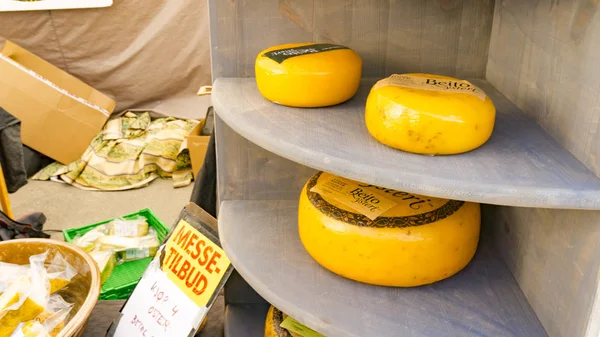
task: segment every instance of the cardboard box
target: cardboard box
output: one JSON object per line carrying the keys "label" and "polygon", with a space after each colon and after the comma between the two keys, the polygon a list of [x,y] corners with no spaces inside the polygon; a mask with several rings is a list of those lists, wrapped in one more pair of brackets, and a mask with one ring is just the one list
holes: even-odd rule
{"label": "cardboard box", "polygon": [[8,40],[0,53],[0,107],[21,120],[21,135],[23,143],[61,163],[68,164],[80,158],[94,137],[99,133],[115,107],[115,101],[79,80]]}
{"label": "cardboard box", "polygon": [[187,142],[191,160],[193,174],[195,179],[197,179],[197,176],[204,162],[204,161],[208,147],[210,136],[201,135],[201,131],[207,119],[203,119],[192,131],[188,137]]}

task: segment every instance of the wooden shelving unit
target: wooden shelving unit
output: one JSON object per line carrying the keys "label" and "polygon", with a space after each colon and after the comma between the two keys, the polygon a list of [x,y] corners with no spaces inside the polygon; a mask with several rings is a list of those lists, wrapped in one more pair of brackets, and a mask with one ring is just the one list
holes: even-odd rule
{"label": "wooden shelving unit", "polygon": [[[252,2],[209,0],[217,156],[220,237],[226,252],[239,273],[232,276],[225,289],[227,337],[263,337],[265,313],[271,303],[308,326],[330,337],[424,337],[503,336],[600,337],[600,178],[600,135],[597,58],[600,53],[600,28],[594,15],[600,5],[593,1],[576,2],[496,0],[445,0],[411,1],[257,0]],[[474,260],[458,275],[431,285],[414,288],[387,288],[350,281],[321,268],[304,250],[297,233],[297,203],[301,188],[318,169],[353,179],[413,193],[482,203],[482,238]],[[432,73],[469,79],[489,95],[498,110],[494,133],[485,145],[464,155],[428,157],[401,152],[380,144],[368,134],[363,120],[365,100],[373,81],[397,73]],[[355,98],[341,105],[320,109],[295,109],[276,105],[262,98],[255,85],[254,61],[259,51],[274,45],[308,41],[335,43],[353,48],[363,59],[363,84]]]}
{"label": "wooden shelving unit", "polygon": [[511,336],[530,337],[545,336],[544,330],[507,267],[490,246],[490,241],[482,241],[475,257],[463,271],[448,279],[431,285],[414,288],[381,287],[361,283],[340,277],[323,268],[312,259],[301,244],[297,231],[297,201],[226,201],[221,204],[219,224],[220,239],[229,257],[239,273],[251,286],[269,302],[288,314],[327,336],[363,337],[368,336]]}

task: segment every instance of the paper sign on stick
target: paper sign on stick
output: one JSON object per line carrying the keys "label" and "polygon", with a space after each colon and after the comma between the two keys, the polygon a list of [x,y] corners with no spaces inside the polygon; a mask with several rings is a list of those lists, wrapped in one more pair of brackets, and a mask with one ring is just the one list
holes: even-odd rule
{"label": "paper sign on stick", "polygon": [[217,221],[207,213],[194,204],[188,204],[182,212],[179,220],[147,269],[130,297],[121,310],[121,317],[112,324],[107,333],[107,337],[186,337],[194,335],[205,318],[216,297],[232,271],[231,263],[222,248],[213,228]]}

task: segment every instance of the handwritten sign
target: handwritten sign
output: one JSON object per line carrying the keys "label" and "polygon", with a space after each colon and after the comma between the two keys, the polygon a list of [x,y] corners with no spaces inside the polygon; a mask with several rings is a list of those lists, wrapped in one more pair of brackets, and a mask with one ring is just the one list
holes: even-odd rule
{"label": "handwritten sign", "polygon": [[116,331],[116,336],[139,336],[146,337],[169,336],[187,336],[199,326],[202,318],[206,315],[208,308],[201,308],[185,295],[167,276],[160,268],[156,258],[149,267],[122,311],[122,316]]}
{"label": "handwritten sign", "polygon": [[[165,243],[161,247],[132,294],[121,311],[121,317],[113,323],[107,333],[107,337],[184,337],[193,336],[205,318],[217,295],[232,271],[231,263],[222,249],[215,232],[212,228],[216,225],[216,220],[195,205],[188,204],[184,210],[180,219]],[[202,221],[203,216],[206,221],[209,225]]]}

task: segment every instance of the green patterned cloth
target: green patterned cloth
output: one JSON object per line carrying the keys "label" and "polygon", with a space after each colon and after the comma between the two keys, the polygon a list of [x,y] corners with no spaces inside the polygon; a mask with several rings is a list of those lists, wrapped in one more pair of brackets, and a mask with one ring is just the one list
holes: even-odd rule
{"label": "green patterned cloth", "polygon": [[80,159],[68,165],[63,165],[56,162],[39,171],[33,178],[37,180],[51,180],[65,182],[82,189],[93,190],[124,190],[142,187],[159,177],[173,179],[174,187],[181,187],[189,185],[193,179],[189,154],[187,147],[187,137],[193,129],[199,122],[195,120],[181,120],[170,117],[157,119],[152,121],[148,112],[137,114],[128,112],[122,117],[108,121],[103,130],[92,142]]}

